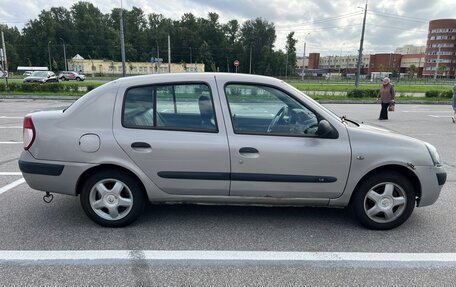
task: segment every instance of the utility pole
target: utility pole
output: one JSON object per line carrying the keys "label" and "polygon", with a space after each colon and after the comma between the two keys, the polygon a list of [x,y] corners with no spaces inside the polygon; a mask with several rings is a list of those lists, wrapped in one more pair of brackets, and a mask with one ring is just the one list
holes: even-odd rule
{"label": "utility pole", "polygon": [[50,47],[50,43],[53,41],[48,41],[48,51],[49,67],[49,71],[52,71],[51,62]]}
{"label": "utility pole", "polygon": [[67,63],[66,54],[65,41],[61,38],[59,39],[61,39],[63,44],[64,60],[64,65],[65,71],[68,71]]}
{"label": "utility pole", "polygon": [[285,75],[286,80],[287,79],[288,71],[288,57],[289,55],[287,50],[286,64]]}
{"label": "utility pole", "polygon": [[355,87],[358,88],[359,84],[361,69],[362,55],[363,49],[363,45],[365,28],[367,11],[367,0],[365,5],[363,22],[361,39],[360,41],[360,45],[358,59],[356,76],[355,83]]}
{"label": "utility pole", "polygon": [[4,75],[5,77],[6,87],[8,87],[8,69],[7,54],[6,47],[4,39],[4,34],[2,30],[1,35],[3,50],[3,55],[4,71],[2,71],[6,74]]}
{"label": "utility pole", "polygon": [[306,47],[306,38],[311,34],[309,33],[308,32],[304,38],[303,54],[303,58],[302,75],[302,81],[304,80],[305,68],[305,62],[306,58],[305,54],[307,53],[305,53]]}
{"label": "utility pole", "polygon": [[122,65],[122,76],[125,77],[126,75],[125,55],[125,51],[124,34],[123,15],[123,9],[122,0],[121,0],[120,19],[120,35],[121,47]]}
{"label": "utility pole", "polygon": [[171,73],[171,49],[170,40],[170,36],[168,33],[168,73]]}
{"label": "utility pole", "polygon": [[252,45],[250,42],[250,59],[249,63],[250,61],[249,66],[249,74],[251,74],[252,62]]}

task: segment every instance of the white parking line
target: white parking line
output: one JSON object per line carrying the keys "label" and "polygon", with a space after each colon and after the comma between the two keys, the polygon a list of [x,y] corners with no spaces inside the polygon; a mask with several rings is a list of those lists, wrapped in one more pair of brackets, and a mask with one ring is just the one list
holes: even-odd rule
{"label": "white parking line", "polygon": [[456,253],[382,253],[348,252],[286,252],[264,251],[207,251],[203,250],[199,251],[171,250],[137,250],[133,251],[123,250],[69,250],[33,251],[12,250],[10,251],[0,251],[0,263],[9,261],[37,263],[37,264],[44,261],[51,262],[63,261],[67,263],[74,263],[77,261],[85,261],[102,264],[109,260],[120,261],[131,260],[164,261],[219,262],[223,261],[228,262],[248,262],[259,263],[286,262],[295,263],[318,262],[322,263],[329,262],[337,262],[346,263],[355,262],[392,264],[390,263],[400,264],[405,267],[412,263],[418,264],[422,263],[433,264],[450,264],[454,265],[456,262]]}
{"label": "white parking line", "polygon": [[0,116],[0,119],[22,119],[25,117],[19,117],[5,116]]}
{"label": "white parking line", "polygon": [[22,173],[20,172],[0,172],[0,176],[9,176],[22,175]]}
{"label": "white parking line", "polygon": [[[8,191],[13,188],[25,182],[25,179],[23,178],[20,179],[15,181],[1,188],[0,189],[0,194],[1,194]],[[1,255],[0,257],[1,259]]]}
{"label": "white parking line", "polygon": [[0,144],[23,144],[23,142],[0,142]]}
{"label": "white parking line", "polygon": [[0,126],[0,129],[21,129],[24,127],[20,126]]}

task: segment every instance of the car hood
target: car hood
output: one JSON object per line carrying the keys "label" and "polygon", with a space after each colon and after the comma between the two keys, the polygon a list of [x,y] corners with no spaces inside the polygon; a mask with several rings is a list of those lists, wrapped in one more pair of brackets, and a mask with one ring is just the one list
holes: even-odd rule
{"label": "car hood", "polygon": [[432,165],[432,161],[425,145],[425,142],[415,138],[390,130],[378,127],[362,124],[359,126],[349,126],[347,129],[354,154],[376,154],[384,159],[389,158],[393,162],[411,162],[415,165]]}

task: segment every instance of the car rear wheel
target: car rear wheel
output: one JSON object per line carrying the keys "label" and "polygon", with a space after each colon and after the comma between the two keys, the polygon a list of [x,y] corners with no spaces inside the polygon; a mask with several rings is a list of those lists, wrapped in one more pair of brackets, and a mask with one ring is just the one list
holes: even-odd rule
{"label": "car rear wheel", "polygon": [[415,205],[415,192],[413,186],[407,178],[399,173],[395,172],[382,172],[372,175],[363,181],[354,195],[351,206],[356,217],[362,225],[370,229],[385,230],[394,228],[402,224],[410,217]]}
{"label": "car rear wheel", "polygon": [[136,179],[126,173],[115,170],[105,170],[92,175],[84,184],[82,189],[80,198],[81,204],[86,214],[95,222],[103,226],[110,227],[121,227],[129,225],[140,216],[144,207],[146,199],[144,190]]}

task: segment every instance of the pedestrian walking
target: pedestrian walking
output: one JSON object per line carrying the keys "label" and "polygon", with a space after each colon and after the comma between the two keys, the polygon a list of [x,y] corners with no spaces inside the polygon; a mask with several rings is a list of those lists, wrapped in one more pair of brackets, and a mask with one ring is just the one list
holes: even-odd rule
{"label": "pedestrian walking", "polygon": [[456,82],[453,86],[452,92],[453,90],[452,105],[453,111],[452,122],[455,123],[456,123]]}
{"label": "pedestrian walking", "polygon": [[383,80],[383,83],[380,89],[378,97],[378,101],[380,99],[381,109],[380,115],[378,119],[381,120],[388,120],[388,109],[389,107],[394,105],[395,103],[394,99],[395,95],[394,88],[389,78],[385,77]]}

